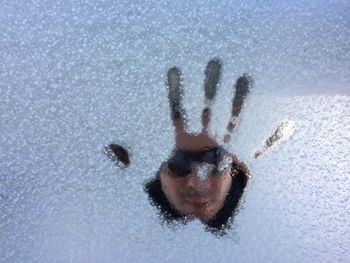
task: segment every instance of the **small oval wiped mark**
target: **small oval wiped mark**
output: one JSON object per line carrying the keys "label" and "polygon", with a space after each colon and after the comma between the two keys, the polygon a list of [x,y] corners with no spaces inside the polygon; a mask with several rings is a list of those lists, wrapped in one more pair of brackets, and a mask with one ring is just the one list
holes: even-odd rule
{"label": "small oval wiped mark", "polygon": [[123,147],[117,144],[110,144],[104,148],[108,157],[115,162],[116,162],[116,164],[123,168],[124,168],[130,165],[130,160],[128,151]]}

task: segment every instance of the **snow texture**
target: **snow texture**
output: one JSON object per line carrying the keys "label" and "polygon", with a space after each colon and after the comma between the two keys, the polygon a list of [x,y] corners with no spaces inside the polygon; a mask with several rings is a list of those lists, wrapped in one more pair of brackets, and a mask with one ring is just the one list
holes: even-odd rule
{"label": "snow texture", "polygon": [[[350,120],[350,14],[350,2],[345,0],[277,1],[153,1],[29,0],[2,0],[0,14],[0,262],[346,262],[350,262]],[[249,164],[252,177],[231,231],[221,239],[207,232],[198,219],[184,226],[168,227],[160,223],[155,208],[150,205],[142,188],[145,180],[151,177],[173,149],[174,137],[165,85],[167,69],[177,65],[183,73],[184,103],[188,116],[190,132],[199,132],[201,127],[200,115],[205,103],[203,87],[205,65],[212,58],[220,58],[224,66],[217,96],[212,108],[213,119],[209,126],[212,133],[220,137],[225,135],[235,80],[245,72],[254,78],[254,87],[248,98],[230,145],[232,151]],[[287,119],[295,123],[294,134],[254,161],[251,157],[281,121]],[[108,159],[102,150],[110,143],[117,143],[131,149],[131,167],[122,170]]]}

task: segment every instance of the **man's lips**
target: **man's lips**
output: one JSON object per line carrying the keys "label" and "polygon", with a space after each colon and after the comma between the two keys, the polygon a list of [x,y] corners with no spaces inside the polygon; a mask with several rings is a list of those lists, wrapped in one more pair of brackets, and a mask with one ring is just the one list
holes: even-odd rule
{"label": "man's lips", "polygon": [[207,207],[210,203],[209,200],[192,199],[186,199],[185,201],[192,206],[198,208],[203,208]]}

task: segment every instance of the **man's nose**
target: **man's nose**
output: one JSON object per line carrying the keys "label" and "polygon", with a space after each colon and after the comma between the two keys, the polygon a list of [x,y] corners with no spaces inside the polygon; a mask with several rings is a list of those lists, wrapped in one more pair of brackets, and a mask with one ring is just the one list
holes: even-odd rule
{"label": "man's nose", "polygon": [[187,185],[187,186],[191,187],[195,189],[200,189],[202,187],[202,183],[199,177],[198,177],[196,172],[194,171],[188,176],[187,177],[187,181],[186,179]]}
{"label": "man's nose", "polygon": [[209,186],[209,182],[208,178],[209,174],[209,170],[203,167],[195,167],[187,177],[187,185],[192,187],[196,189],[205,189]]}

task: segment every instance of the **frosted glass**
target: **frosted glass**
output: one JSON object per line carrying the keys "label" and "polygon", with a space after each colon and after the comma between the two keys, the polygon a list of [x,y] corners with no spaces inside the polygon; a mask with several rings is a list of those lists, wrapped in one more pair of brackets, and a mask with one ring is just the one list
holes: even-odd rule
{"label": "frosted glass", "polygon": [[[0,262],[300,262],[350,262],[350,178],[350,70],[350,1],[333,0],[305,1],[104,1],[38,1],[2,0],[0,14]],[[176,65],[183,72],[184,100],[190,133],[201,129],[201,112],[204,106],[203,83],[205,66],[211,58],[220,58],[223,68],[218,93],[212,107],[211,134],[218,136],[225,135],[235,80],[245,72],[254,78],[254,86],[244,106],[238,126],[231,139],[230,149],[249,166],[251,176],[232,228],[224,237],[218,237],[207,231],[198,219],[184,225],[167,226],[159,220],[156,208],[151,205],[143,188],[144,182],[152,177],[174,147],[174,136],[165,83],[168,69]],[[252,157],[277,125],[286,120],[293,124],[293,130],[286,139],[275,145],[255,161]],[[104,154],[104,147],[110,143],[118,143],[130,150],[130,166],[124,170],[117,166]]]}

